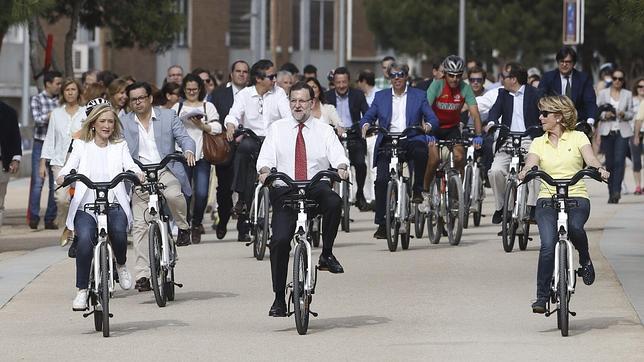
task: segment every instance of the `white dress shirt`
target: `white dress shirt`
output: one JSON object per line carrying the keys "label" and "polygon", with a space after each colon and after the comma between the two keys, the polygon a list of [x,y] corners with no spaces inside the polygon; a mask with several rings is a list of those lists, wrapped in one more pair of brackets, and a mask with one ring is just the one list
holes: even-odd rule
{"label": "white dress shirt", "polygon": [[570,74],[566,76],[560,73],[561,85],[561,94],[564,95],[565,95],[566,83],[567,81],[570,85],[570,89],[572,90],[572,71]]}
{"label": "white dress shirt", "polygon": [[[302,133],[306,147],[307,165],[307,176],[309,180],[320,171],[327,170],[330,166],[336,168],[341,164],[349,165],[349,161],[338,138],[330,126],[315,118],[311,117],[303,124]],[[258,171],[265,167],[271,168],[275,167],[278,171],[283,172],[295,180],[295,149],[298,132],[298,122],[292,116],[273,122],[268,131],[267,137],[263,143],[256,165]]]}
{"label": "white dress shirt", "polygon": [[390,127],[389,131],[398,133],[403,132],[406,128],[406,108],[407,90],[407,86],[399,97],[392,88],[392,115]]}
{"label": "white dress shirt", "polygon": [[134,118],[138,126],[139,132],[139,161],[144,164],[158,164],[161,160],[156,143],[154,129],[154,119],[156,115],[153,108],[151,111],[151,116],[149,122],[149,127],[147,131],[140,121],[136,114]]}
{"label": "white dress shirt", "polygon": [[480,114],[481,120],[483,123],[488,120],[489,112],[496,101],[498,97],[498,92],[500,88],[497,87],[486,91],[483,95],[476,97],[477,105]]}
{"label": "white dress shirt", "polygon": [[78,131],[86,117],[85,111],[85,107],[79,106],[74,115],[70,115],[66,110],[66,105],[53,110],[49,120],[49,124],[43,145],[41,158],[50,160],[50,164],[54,166],[64,166],[71,141],[72,134]]}
{"label": "white dress shirt", "polygon": [[525,85],[522,85],[516,93],[510,92],[508,93],[513,96],[513,109],[511,127],[511,132],[525,132],[526,129],[525,124],[523,109],[524,105],[524,101]]}
{"label": "white dress shirt", "polygon": [[[205,101],[198,106],[188,106],[185,102],[181,108],[180,114],[178,114],[179,118],[183,115],[196,110],[204,111],[204,104],[205,102],[206,116],[207,120],[203,118],[201,119],[202,123],[211,126],[211,132],[209,133],[214,135],[222,132],[222,128],[219,122],[219,115],[214,105],[210,102]],[[191,121],[185,120],[183,123],[189,136],[195,141],[196,149],[195,159],[199,160],[203,158],[203,131],[199,128]],[[177,103],[171,108],[176,112],[177,112],[181,103]],[[177,151],[182,149],[176,144]]]}
{"label": "white dress shirt", "polygon": [[234,102],[225,120],[225,125],[232,124],[236,129],[240,124],[256,133],[259,136],[265,136],[268,128],[272,122],[290,116],[291,112],[288,99],[283,89],[277,86],[267,92],[262,97],[258,94],[255,86],[251,86],[243,89],[236,94],[234,98]]}
{"label": "white dress shirt", "polygon": [[365,97],[368,105],[370,107],[375,97],[375,95],[378,91],[382,90],[381,89],[377,87],[373,87],[369,93],[365,93]]}

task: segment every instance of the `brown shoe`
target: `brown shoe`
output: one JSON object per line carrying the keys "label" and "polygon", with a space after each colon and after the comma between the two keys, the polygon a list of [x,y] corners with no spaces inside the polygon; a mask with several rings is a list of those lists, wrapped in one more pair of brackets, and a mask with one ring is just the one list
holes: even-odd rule
{"label": "brown shoe", "polygon": [[204,228],[201,226],[203,225],[192,226],[191,239],[192,244],[199,244],[201,241],[201,234],[200,229]]}
{"label": "brown shoe", "polygon": [[141,277],[143,278],[139,278],[136,282],[135,287],[139,292],[143,292],[150,291],[152,290],[149,279],[145,277]]}

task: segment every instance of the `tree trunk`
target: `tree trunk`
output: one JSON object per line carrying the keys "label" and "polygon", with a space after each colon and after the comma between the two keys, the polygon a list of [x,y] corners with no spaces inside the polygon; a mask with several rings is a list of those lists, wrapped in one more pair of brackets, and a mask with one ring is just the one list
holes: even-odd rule
{"label": "tree trunk", "polygon": [[[44,71],[44,64],[40,54],[46,49],[47,43],[47,38],[37,16],[32,18],[28,21],[30,49],[30,64],[34,80],[37,81]],[[52,49],[51,60],[51,69],[58,70],[60,69],[56,61],[55,51]]]}
{"label": "tree trunk", "polygon": [[70,24],[69,29],[65,37],[64,51],[65,73],[66,77],[74,77],[73,66],[73,60],[72,56],[73,44],[75,40],[80,16],[81,0],[74,0],[72,6],[72,13],[70,19]]}

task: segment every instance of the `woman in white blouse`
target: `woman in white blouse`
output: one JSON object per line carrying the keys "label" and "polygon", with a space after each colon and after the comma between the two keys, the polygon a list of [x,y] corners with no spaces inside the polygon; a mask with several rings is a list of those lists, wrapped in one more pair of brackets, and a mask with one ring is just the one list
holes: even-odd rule
{"label": "woman in white blouse", "polygon": [[307,78],[305,82],[308,85],[313,88],[315,94],[314,99],[315,101],[312,110],[311,115],[332,126],[336,128],[337,133],[341,134],[343,131],[339,125],[340,123],[340,119],[336,109],[332,104],[325,104],[324,92],[322,92],[320,82],[315,78]]}
{"label": "woman in white blouse", "polygon": [[[203,132],[218,134],[222,131],[218,113],[213,103],[202,101],[206,95],[206,89],[203,80],[198,75],[189,74],[184,77],[180,91],[180,96],[185,100],[176,104],[172,107],[182,121],[188,133],[196,143],[196,164],[192,167],[186,166],[186,172],[193,186],[194,205],[192,211],[191,223],[192,227],[192,243],[199,243],[203,232],[202,222],[205,209],[207,204],[211,164],[203,158]],[[200,112],[206,116],[198,116],[186,117],[189,113]],[[187,200],[189,206],[191,200]]]}
{"label": "woman in white blouse", "polygon": [[[61,106],[52,111],[46,136],[43,146],[39,168],[40,175],[44,178],[46,175],[46,165],[47,161],[51,165],[54,177],[57,177],[67,158],[72,139],[72,135],[80,129],[82,123],[86,117],[85,108],[79,104],[81,98],[80,89],[80,85],[74,78],[68,78],[63,82],[62,89]],[[69,186],[55,191],[54,199],[57,205],[58,215],[58,224],[62,225],[65,219],[70,199],[69,192]],[[61,242],[64,246],[68,240],[72,238],[72,233],[66,228],[61,237]]]}
{"label": "woman in white blouse", "polygon": [[[121,172],[130,170],[137,173],[143,182],[144,178],[142,171],[132,160],[127,144],[123,141],[120,122],[109,102],[105,101],[92,109],[80,132],[80,139],[74,142],[72,153],[64,166],[60,171],[56,182],[61,185],[65,177],[74,169],[94,182],[107,182]],[[74,197],[71,202],[66,222],[67,228],[75,232],[78,240],[76,255],[76,286],[79,292],[73,302],[73,310],[81,311],[86,309],[90,267],[93,253],[93,246],[96,241],[96,220],[93,213],[84,212],[84,205],[95,202],[95,192],[81,183],[77,183]],[[117,205],[108,209],[108,233],[117,263],[116,268],[122,289],[130,289],[132,284],[131,276],[126,267],[127,231],[132,219],[129,196],[123,183],[108,192],[108,201]]]}

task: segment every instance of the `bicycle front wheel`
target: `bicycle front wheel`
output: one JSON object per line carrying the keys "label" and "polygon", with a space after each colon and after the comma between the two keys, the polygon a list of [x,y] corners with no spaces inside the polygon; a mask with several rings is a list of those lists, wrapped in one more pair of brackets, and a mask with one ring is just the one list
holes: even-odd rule
{"label": "bicycle front wheel", "polygon": [[397,250],[398,241],[399,233],[399,221],[396,219],[395,214],[397,206],[398,193],[397,184],[395,180],[391,180],[388,184],[386,198],[386,221],[387,243],[389,251],[394,252]]}
{"label": "bicycle front wheel", "polygon": [[171,243],[170,250],[170,256],[169,277],[165,283],[165,293],[167,296],[167,300],[174,301],[175,297],[175,272],[174,270],[176,265],[175,265],[177,258],[176,244]]}
{"label": "bicycle front wheel", "polygon": [[437,175],[434,180],[430,185],[430,209],[428,212],[427,220],[428,236],[431,244],[438,244],[442,235],[443,229],[443,221],[440,215],[441,201],[440,186],[441,180]]}
{"label": "bicycle front wheel", "polygon": [[350,191],[348,183],[341,184],[342,190],[342,196],[341,194],[342,202],[342,217],[341,224],[342,230],[346,232],[350,232]]}
{"label": "bicycle front wheel", "polygon": [[401,224],[404,224],[404,228],[405,232],[400,234],[401,246],[403,250],[408,250],[411,236],[411,210],[410,206],[411,204],[408,192],[407,185],[403,182],[403,204],[401,207],[402,215],[400,215],[400,220]]}
{"label": "bicycle front wheel", "polygon": [[270,205],[269,198],[269,188],[263,187],[260,191],[257,203],[257,220],[255,220],[255,242],[253,246],[254,255],[257,260],[263,260],[265,253],[270,231],[269,209]]}
{"label": "bicycle front wheel", "polygon": [[422,238],[424,233],[425,223],[427,215],[425,212],[421,212],[418,204],[412,204],[414,209],[414,217],[415,237],[418,239]]}
{"label": "bicycle front wheel", "polygon": [[560,242],[559,253],[559,271],[558,286],[557,290],[558,294],[559,304],[557,316],[558,316],[558,324],[560,328],[562,337],[568,336],[569,322],[569,299],[570,295],[568,289],[568,257],[567,244],[564,242]]}
{"label": "bicycle front wheel", "polygon": [[110,298],[109,284],[111,280],[111,276],[109,271],[110,257],[107,242],[102,242],[100,248],[100,269],[101,279],[99,289],[99,295],[102,312],[102,332],[104,337],[109,337],[110,333],[109,320],[110,316],[109,307],[109,296]]}
{"label": "bicycle front wheel", "polygon": [[149,252],[150,274],[150,279],[156,302],[159,307],[165,307],[167,300],[167,295],[164,286],[166,279],[166,271],[161,264],[162,260],[162,237],[160,229],[157,223],[154,222],[149,225]]}
{"label": "bicycle front wheel", "polygon": [[472,199],[473,169],[472,165],[468,164],[465,168],[465,177],[463,183],[464,208],[464,214],[463,227],[467,229],[469,224],[469,218],[470,210],[472,203]]}
{"label": "bicycle front wheel", "polygon": [[465,210],[462,183],[459,175],[453,174],[449,176],[448,184],[447,203],[447,228],[450,245],[459,245],[462,235]]}
{"label": "bicycle front wheel", "polygon": [[294,252],[293,279],[293,297],[295,320],[297,330],[300,335],[303,335],[307,333],[309,320],[309,304],[310,300],[308,296],[309,291],[305,289],[308,267],[306,248],[303,243],[298,243]]}
{"label": "bicycle front wheel", "polygon": [[502,222],[502,237],[503,249],[507,252],[512,252],[516,236],[516,229],[519,223],[512,217],[512,211],[515,205],[517,194],[517,185],[515,181],[509,180],[506,185],[503,207],[502,211],[503,215]]}
{"label": "bicycle front wheel", "polygon": [[476,182],[474,187],[478,187],[477,199],[472,201],[474,203],[473,218],[474,225],[478,227],[480,224],[482,213],[482,206],[485,193],[484,185],[481,173],[482,173],[481,168],[477,167],[474,174],[476,178]]}

